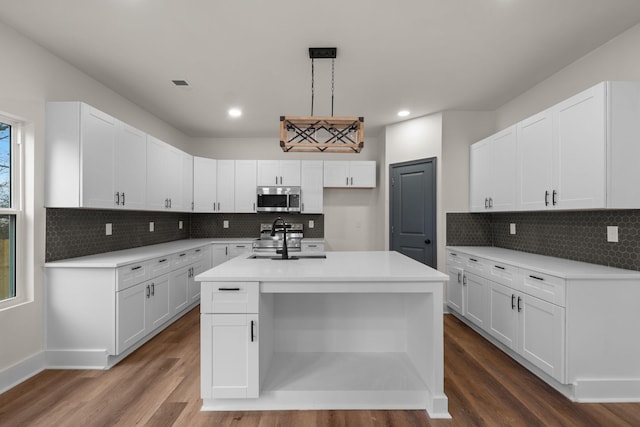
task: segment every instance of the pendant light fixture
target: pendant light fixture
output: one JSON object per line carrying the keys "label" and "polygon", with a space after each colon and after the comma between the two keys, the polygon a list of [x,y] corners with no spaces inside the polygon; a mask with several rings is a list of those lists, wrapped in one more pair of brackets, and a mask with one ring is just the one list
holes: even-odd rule
{"label": "pendant light fixture", "polygon": [[[280,116],[280,146],[284,152],[295,152],[360,153],[364,144],[364,117],[333,117],[333,111],[334,103],[335,59],[337,55],[337,47],[329,48],[309,48],[309,56],[311,60],[311,116]],[[331,59],[331,116],[314,116],[315,74],[315,59]]]}

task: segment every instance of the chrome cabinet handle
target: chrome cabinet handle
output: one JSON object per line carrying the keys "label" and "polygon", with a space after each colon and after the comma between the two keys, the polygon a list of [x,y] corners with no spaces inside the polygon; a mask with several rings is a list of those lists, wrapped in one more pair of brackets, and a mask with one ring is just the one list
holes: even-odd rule
{"label": "chrome cabinet handle", "polygon": [[250,338],[251,342],[254,342],[255,337],[254,330],[255,321],[253,320],[251,321],[250,334]]}
{"label": "chrome cabinet handle", "polygon": [[556,197],[558,193],[557,192],[556,190],[553,190],[552,197],[552,204],[555,206],[557,203]]}
{"label": "chrome cabinet handle", "polygon": [[549,191],[547,190],[545,190],[545,194],[544,199],[545,206],[548,206],[549,205],[549,201],[548,199],[549,195]]}
{"label": "chrome cabinet handle", "polygon": [[155,294],[155,286],[153,282],[151,285],[151,296],[154,296]]}
{"label": "chrome cabinet handle", "polygon": [[122,192],[122,204],[124,207],[125,203],[125,194],[126,193]]}
{"label": "chrome cabinet handle", "polygon": [[485,204],[484,202],[485,209],[488,208],[488,198],[485,198]]}
{"label": "chrome cabinet handle", "polygon": [[457,282],[460,283],[461,281],[461,272],[458,272],[457,277]]}
{"label": "chrome cabinet handle", "polygon": [[150,287],[148,284],[146,287],[146,298],[149,298],[150,296]]}
{"label": "chrome cabinet handle", "polygon": [[512,310],[515,309],[515,296],[513,293],[511,296],[511,306]]}
{"label": "chrome cabinet handle", "polygon": [[466,285],[467,283],[467,277],[465,274],[463,277],[463,282],[462,280],[463,285]]}
{"label": "chrome cabinet handle", "polygon": [[519,295],[518,297],[517,302],[517,311],[520,312],[522,311],[521,303],[522,299]]}
{"label": "chrome cabinet handle", "polygon": [[489,201],[489,208],[492,208],[493,206],[493,200],[490,196]]}
{"label": "chrome cabinet handle", "polygon": [[116,205],[119,205],[120,203],[120,198],[119,194],[121,193],[117,192],[115,194],[115,201]]}

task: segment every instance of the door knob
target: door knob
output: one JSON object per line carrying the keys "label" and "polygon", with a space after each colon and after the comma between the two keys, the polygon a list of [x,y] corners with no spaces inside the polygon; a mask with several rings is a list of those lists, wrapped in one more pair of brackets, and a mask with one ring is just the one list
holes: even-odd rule
{"label": "door knob", "polygon": [[426,244],[431,244],[431,240],[429,239],[427,239],[423,242]]}

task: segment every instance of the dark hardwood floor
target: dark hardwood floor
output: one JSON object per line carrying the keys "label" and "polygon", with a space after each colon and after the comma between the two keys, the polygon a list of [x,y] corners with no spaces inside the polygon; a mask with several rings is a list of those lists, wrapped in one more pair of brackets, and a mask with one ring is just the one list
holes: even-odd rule
{"label": "dark hardwood floor", "polygon": [[295,426],[509,426],[640,426],[640,403],[614,404],[580,404],[572,403],[485,340],[453,316],[445,315],[445,391],[449,399],[450,420],[430,420],[424,411],[290,411],[256,412],[200,412],[199,385],[199,312],[196,308],[109,371],[73,371],[51,370],[45,371],[0,396],[0,426],[131,426],[135,425],[162,426]]}

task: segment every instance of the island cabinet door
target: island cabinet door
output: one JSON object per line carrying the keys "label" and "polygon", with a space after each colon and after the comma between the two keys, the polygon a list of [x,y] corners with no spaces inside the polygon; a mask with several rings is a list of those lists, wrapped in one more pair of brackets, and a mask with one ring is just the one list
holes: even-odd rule
{"label": "island cabinet door", "polygon": [[258,324],[258,314],[203,314],[201,321],[201,394],[204,399],[211,398],[215,399],[226,398],[257,398],[259,393]]}

